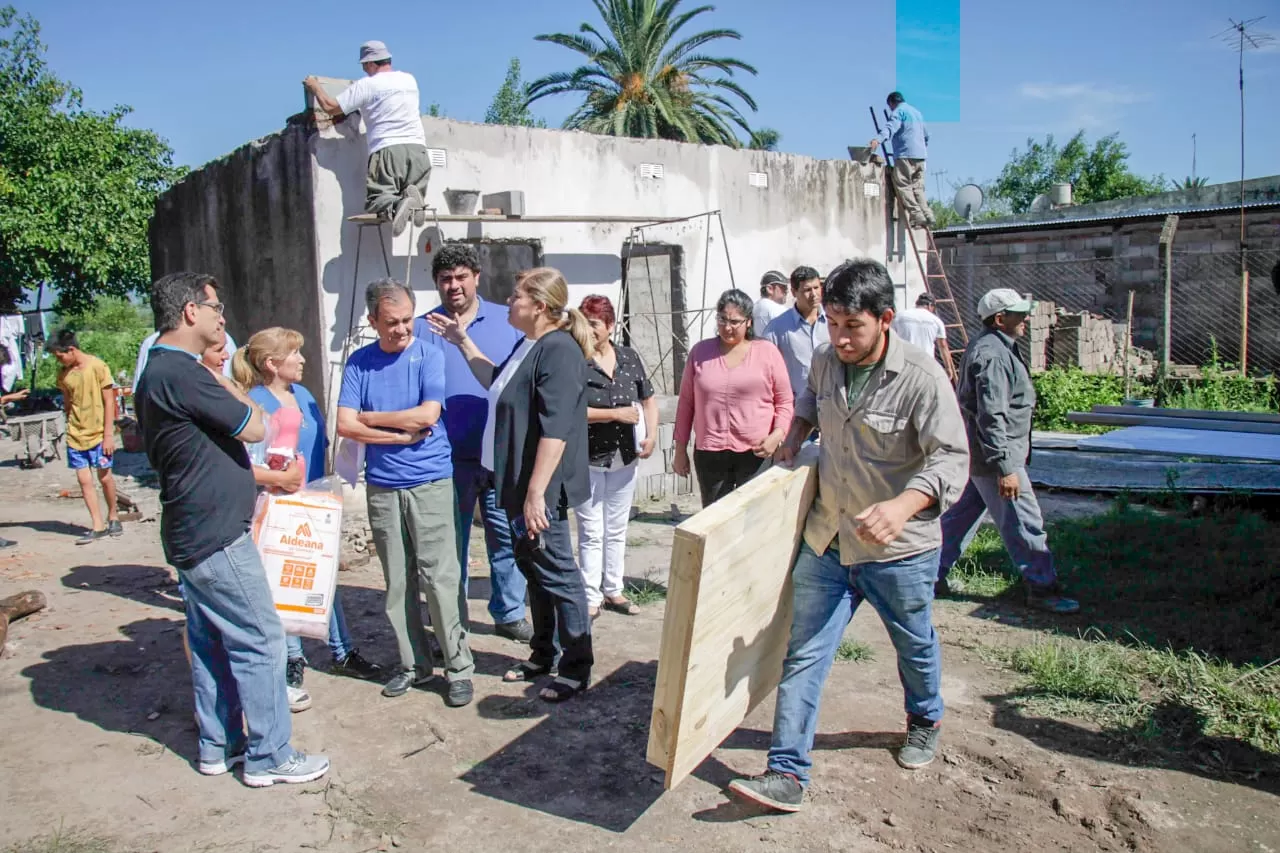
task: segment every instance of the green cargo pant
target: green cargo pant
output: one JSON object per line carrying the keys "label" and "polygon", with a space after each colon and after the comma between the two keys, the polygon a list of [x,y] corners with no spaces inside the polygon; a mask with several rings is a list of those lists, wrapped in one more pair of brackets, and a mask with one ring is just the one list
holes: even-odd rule
{"label": "green cargo pant", "polygon": [[370,484],[366,485],[369,522],[386,583],[386,612],[394,631],[402,667],[430,669],[434,663],[420,611],[420,593],[425,594],[434,630],[443,654],[445,674],[450,682],[473,678],[474,662],[459,610],[461,575],[456,546],[455,515],[452,480],[448,478],[405,489],[389,489]]}
{"label": "green cargo pant", "polygon": [[368,162],[366,196],[366,211],[372,213],[390,212],[408,186],[415,185],[425,198],[431,167],[426,146],[415,144],[394,144],[383,148],[370,155]]}

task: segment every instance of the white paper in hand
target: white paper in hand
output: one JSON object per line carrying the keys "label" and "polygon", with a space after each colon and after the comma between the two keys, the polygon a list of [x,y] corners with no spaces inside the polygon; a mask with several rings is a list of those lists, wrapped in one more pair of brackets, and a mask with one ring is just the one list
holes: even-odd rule
{"label": "white paper in hand", "polygon": [[353,487],[357,485],[360,474],[364,467],[365,445],[361,442],[346,438],[342,438],[337,447],[334,460],[334,471],[344,482]]}
{"label": "white paper in hand", "polygon": [[633,428],[635,439],[635,447],[638,453],[647,435],[647,427],[642,406],[639,402],[631,404],[637,411],[639,418]]}

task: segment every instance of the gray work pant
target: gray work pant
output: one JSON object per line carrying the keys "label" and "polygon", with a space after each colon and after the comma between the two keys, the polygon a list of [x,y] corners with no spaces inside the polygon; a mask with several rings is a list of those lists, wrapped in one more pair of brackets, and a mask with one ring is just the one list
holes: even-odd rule
{"label": "gray work pant", "polygon": [[452,479],[446,478],[412,488],[390,489],[370,484],[366,485],[369,522],[386,583],[386,613],[394,631],[402,668],[432,668],[434,663],[421,616],[420,593],[425,595],[434,630],[443,655],[445,674],[450,682],[473,678],[474,662],[460,612],[461,571],[456,547],[455,512]]}
{"label": "gray work pant", "polygon": [[910,224],[915,224],[924,221],[933,221],[933,216],[926,199],[925,186],[925,159],[896,158],[892,174],[892,180]]}
{"label": "gray work pant", "polygon": [[410,185],[416,186],[425,198],[431,167],[426,146],[418,144],[396,144],[385,147],[370,155],[367,168],[366,211],[372,213],[389,212]]}
{"label": "gray work pant", "polygon": [[954,564],[967,548],[978,529],[985,513],[989,513],[1016,568],[1028,583],[1039,586],[1047,586],[1056,582],[1057,576],[1040,508],[1025,468],[1017,470],[1019,481],[1019,496],[1012,500],[1000,497],[998,489],[998,475],[971,474],[969,482],[958,500],[941,517],[943,543],[940,556],[939,580],[944,579]]}

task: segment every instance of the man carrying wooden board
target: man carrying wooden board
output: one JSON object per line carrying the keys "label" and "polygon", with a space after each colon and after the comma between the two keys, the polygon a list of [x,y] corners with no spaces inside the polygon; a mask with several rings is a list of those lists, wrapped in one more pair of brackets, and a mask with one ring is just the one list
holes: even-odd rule
{"label": "man carrying wooden board", "polygon": [[880,616],[897,651],[907,717],[907,741],[895,756],[902,767],[916,770],[934,760],[942,715],[940,647],[930,612],[941,543],[940,515],[961,493],[968,474],[967,440],[959,407],[944,370],[928,353],[906,345],[889,331],[894,316],[894,286],[884,266],[869,260],[846,261],[826,278],[822,297],[831,343],[816,349],[805,389],[797,399],[794,420],[776,459],[787,464],[816,426],[821,430],[817,489],[793,571],[794,616],[776,704],[772,741],[765,774],[733,781],[728,790],[746,799],[784,812],[798,811],[807,785],[822,690],[844,630],[865,598]]}

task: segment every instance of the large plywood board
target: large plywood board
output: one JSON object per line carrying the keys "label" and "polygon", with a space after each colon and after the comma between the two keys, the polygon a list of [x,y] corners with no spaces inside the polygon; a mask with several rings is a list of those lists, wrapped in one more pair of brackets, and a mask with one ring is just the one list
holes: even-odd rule
{"label": "large plywood board", "polygon": [[813,448],[799,459],[794,469],[773,468],[676,527],[646,760],[666,771],[665,786],[669,790],[691,773],[778,685],[792,617],[791,568],[818,482]]}

